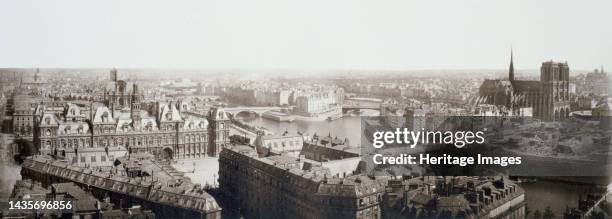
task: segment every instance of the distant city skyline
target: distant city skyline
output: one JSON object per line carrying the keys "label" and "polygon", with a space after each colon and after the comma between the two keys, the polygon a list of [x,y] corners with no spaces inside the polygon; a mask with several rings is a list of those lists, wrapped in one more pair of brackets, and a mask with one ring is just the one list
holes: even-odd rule
{"label": "distant city skyline", "polygon": [[219,69],[354,69],[377,70],[464,69],[506,69],[509,63],[510,49],[514,48],[514,65],[517,70],[538,69],[543,61],[554,60],[569,63],[570,70],[589,70],[612,65],[612,30],[607,29],[612,2],[603,0],[575,1],[509,1],[356,1],[278,1],[274,0],[254,1],[103,1],[87,2],[62,0],[53,2],[32,0],[28,1],[4,1],[0,3],[0,24],[3,28],[0,35],[0,67],[49,68],[112,68]]}

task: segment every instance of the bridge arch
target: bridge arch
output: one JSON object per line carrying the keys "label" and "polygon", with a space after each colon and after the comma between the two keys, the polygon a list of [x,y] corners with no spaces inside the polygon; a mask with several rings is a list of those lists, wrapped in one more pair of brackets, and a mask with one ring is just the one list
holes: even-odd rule
{"label": "bridge arch", "polygon": [[284,109],[280,107],[235,107],[233,108],[224,108],[225,112],[229,113],[235,116],[241,113],[254,113],[260,116],[264,113],[269,111],[280,110]]}
{"label": "bridge arch", "polygon": [[163,159],[172,160],[174,157],[174,152],[172,148],[170,147],[164,147],[161,152],[161,159]]}
{"label": "bridge arch", "polygon": [[242,110],[240,111],[228,112],[234,116],[243,115],[250,115],[254,114],[260,117],[263,113],[264,112],[258,112],[251,110]]}

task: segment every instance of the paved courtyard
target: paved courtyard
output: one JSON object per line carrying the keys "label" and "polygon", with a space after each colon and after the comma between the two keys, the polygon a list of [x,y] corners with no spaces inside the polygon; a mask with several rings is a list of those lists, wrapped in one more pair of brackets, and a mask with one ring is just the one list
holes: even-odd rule
{"label": "paved courtyard", "polygon": [[178,160],[177,163],[172,165],[177,170],[184,173],[187,177],[191,178],[192,182],[199,183],[203,186],[207,184],[213,186],[218,186],[218,182],[217,182],[219,166],[217,157],[208,157],[206,158],[192,159]]}

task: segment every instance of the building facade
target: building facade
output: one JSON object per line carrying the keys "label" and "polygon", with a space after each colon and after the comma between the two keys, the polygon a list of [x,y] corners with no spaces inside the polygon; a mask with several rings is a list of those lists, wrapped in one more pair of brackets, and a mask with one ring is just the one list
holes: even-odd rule
{"label": "building facade", "polygon": [[37,127],[37,134],[34,140],[41,153],[58,155],[66,158],[74,164],[102,165],[106,166],[111,165],[114,158],[130,153],[147,152],[159,159],[172,159],[195,158],[209,156],[216,156],[219,152],[229,141],[229,129],[227,115],[220,109],[211,109],[211,115],[198,117],[192,114],[188,116],[179,111],[175,103],[156,103],[157,109],[154,115],[135,106],[130,110],[121,110],[111,111],[108,107],[101,105],[96,106],[92,104],[89,118],[85,118],[86,113],[81,112],[81,107],[75,104],[66,104],[66,110],[60,114],[49,112],[43,109]]}
{"label": "building facade", "polygon": [[316,116],[323,113],[328,113],[337,110],[337,105],[334,101],[334,95],[331,95],[330,92],[318,92],[314,93],[305,95],[297,97],[296,101],[296,105],[295,112],[300,115],[309,116]]}
{"label": "building facade", "polygon": [[[51,154],[65,157],[75,165],[110,165],[114,159],[127,153],[147,152],[159,159],[172,159],[195,158],[210,156],[217,156],[221,149],[229,143],[229,118],[223,109],[212,107],[208,113],[187,113],[188,108],[183,101],[167,102],[145,103],[139,90],[137,84],[133,84],[130,97],[123,95],[119,98],[110,96],[104,104],[90,102],[88,106],[69,103],[64,103],[58,112],[55,102],[41,103],[29,117],[34,119],[34,144],[42,154]],[[122,93],[118,91],[112,93]]]}
{"label": "building facade", "polygon": [[174,185],[164,181],[130,177],[123,176],[106,171],[96,171],[92,168],[87,168],[72,166],[63,161],[50,159],[45,156],[30,156],[23,162],[21,173],[23,179],[30,180],[40,183],[42,187],[48,188],[57,183],[71,182],[81,188],[85,188],[89,191],[98,199],[107,199],[114,204],[123,207],[141,206],[147,209],[151,209],[155,212],[155,216],[161,218],[188,218],[217,219],[221,218],[221,209],[213,197],[204,191],[201,186],[197,186],[189,182]]}
{"label": "building facade", "polygon": [[333,177],[328,169],[314,164],[302,161],[298,158],[286,156],[273,156],[259,158],[254,148],[246,146],[235,146],[222,151],[219,160],[219,182],[222,193],[236,206],[240,206],[242,215],[247,218],[382,218],[379,204],[382,200],[385,182],[358,175],[343,178]]}
{"label": "building facade", "polygon": [[276,154],[278,155],[283,154],[295,157],[299,157],[303,147],[304,143],[304,136],[297,134],[290,134],[286,132],[280,135],[258,135],[255,141],[255,145],[259,153],[268,154]]}
{"label": "building facade", "polygon": [[465,176],[455,177],[429,176],[425,177],[406,177],[389,180],[384,198],[383,211],[384,218],[431,218],[435,219],[448,218],[489,218],[522,219],[526,218],[525,191],[518,185],[506,179],[496,179],[492,177],[469,177]]}
{"label": "building facade", "polygon": [[567,63],[560,63],[549,61],[542,63],[540,70],[540,81],[520,80],[515,79],[512,53],[511,57],[508,80],[485,80],[480,87],[480,97],[477,101],[477,104],[490,104],[502,107],[504,111],[518,111],[513,115],[517,115],[519,110],[526,107],[532,107],[533,116],[551,121],[564,119],[568,117],[570,112],[569,77],[569,68]]}

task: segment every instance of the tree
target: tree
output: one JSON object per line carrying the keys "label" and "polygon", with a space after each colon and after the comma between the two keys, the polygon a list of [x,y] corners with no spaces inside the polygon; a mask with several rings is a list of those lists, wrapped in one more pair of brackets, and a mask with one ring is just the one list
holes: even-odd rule
{"label": "tree", "polygon": [[525,218],[528,218],[531,212],[531,209],[527,206],[529,205],[525,205]]}
{"label": "tree", "polygon": [[550,207],[551,206],[547,206],[543,214],[542,219],[551,219],[555,218],[555,216]]}
{"label": "tree", "polygon": [[533,218],[536,219],[541,219],[542,217],[542,215],[540,211],[538,210],[540,209],[536,209],[534,213],[533,214]]}
{"label": "tree", "polygon": [[590,219],[605,219],[605,216],[603,212],[595,212],[591,215]]}

